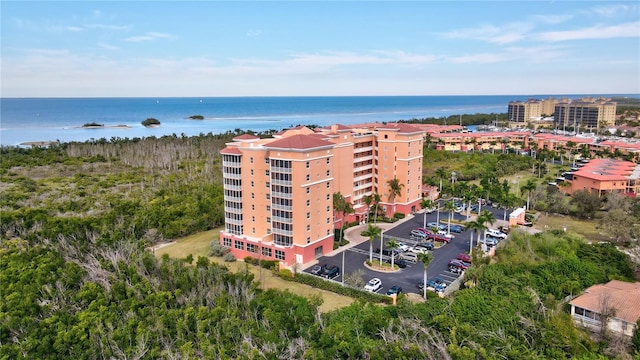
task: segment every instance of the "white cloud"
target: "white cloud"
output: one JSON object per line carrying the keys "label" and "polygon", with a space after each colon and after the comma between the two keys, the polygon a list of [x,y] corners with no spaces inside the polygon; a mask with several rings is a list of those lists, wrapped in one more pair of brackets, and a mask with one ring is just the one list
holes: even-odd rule
{"label": "white cloud", "polygon": [[130,42],[136,42],[153,41],[159,39],[172,39],[175,37],[169,34],[154,32],[148,32],[144,35],[134,36],[126,38],[123,40]]}
{"label": "white cloud", "polygon": [[564,57],[566,55],[562,49],[558,47],[544,46],[539,47],[510,47],[506,48],[502,51],[489,53],[484,53],[470,54],[459,56],[450,56],[447,60],[457,64],[485,64],[507,62],[519,61],[523,63],[539,63]]}
{"label": "white cloud", "polygon": [[109,44],[102,42],[101,42],[97,44],[100,48],[108,50],[120,50],[120,47],[119,47]]}
{"label": "white cloud", "polygon": [[562,41],[573,40],[596,39],[618,38],[633,37],[640,37],[640,21],[636,21],[615,25],[608,26],[598,25],[591,27],[573,30],[543,32],[534,36],[536,39],[544,41]]}
{"label": "white cloud", "polygon": [[249,37],[254,37],[258,36],[262,34],[262,30],[256,29],[248,29],[246,35]]}
{"label": "white cloud", "polygon": [[84,28],[75,26],[67,26],[66,29],[73,32],[79,32],[84,31]]}
{"label": "white cloud", "polygon": [[624,4],[615,4],[613,5],[595,7],[589,10],[599,16],[610,17],[621,14],[625,14],[631,12],[635,12],[637,16],[638,6],[631,6]]}
{"label": "white cloud", "polygon": [[549,15],[535,15],[531,17],[532,21],[547,24],[557,24],[565,22],[572,19],[575,16],[567,14],[565,15],[551,14]]}
{"label": "white cloud", "polygon": [[527,33],[533,28],[533,24],[526,22],[518,22],[516,23],[511,23],[500,27],[492,25],[485,25],[480,27],[459,29],[444,34],[445,37],[449,38],[472,39],[480,40],[492,43],[501,44],[505,44],[515,42],[524,39]]}

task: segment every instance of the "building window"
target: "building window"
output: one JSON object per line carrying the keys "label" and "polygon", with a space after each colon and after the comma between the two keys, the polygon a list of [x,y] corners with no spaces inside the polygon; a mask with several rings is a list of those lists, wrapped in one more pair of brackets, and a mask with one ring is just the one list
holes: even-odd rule
{"label": "building window", "polygon": [[327,189],[328,188],[330,188],[330,184],[328,181],[326,184]]}
{"label": "building window", "polygon": [[310,176],[308,173],[306,176],[306,181],[309,181],[310,180]]}
{"label": "building window", "polygon": [[266,184],[266,188],[270,188],[270,182],[269,182],[264,183]]}
{"label": "building window", "polygon": [[308,224],[306,227],[307,231],[310,231],[311,230],[311,226]]}
{"label": "building window", "polygon": [[268,176],[270,175],[270,171],[269,170],[265,170],[265,175]]}
{"label": "building window", "polygon": [[251,181],[251,187],[254,187],[254,181]]}
{"label": "building window", "polygon": [[267,217],[266,220],[267,223],[271,223],[271,218],[269,217]]}
{"label": "building window", "polygon": [[265,163],[268,164],[269,164],[269,158],[265,158]]}
{"label": "building window", "polygon": [[254,158],[252,157],[250,157],[250,163],[253,164],[254,160]]}
{"label": "building window", "polygon": [[266,207],[266,211],[270,211],[271,209],[270,205],[267,205]]}
{"label": "building window", "polygon": [[306,168],[310,168],[310,162],[306,162]]}
{"label": "building window", "polygon": [[255,222],[255,216],[252,216],[252,222]]}
{"label": "building window", "polygon": [[281,250],[275,250],[275,258],[278,260],[284,261],[285,259],[285,252]]}
{"label": "building window", "polygon": [[254,244],[248,243],[247,244],[247,251],[253,253],[258,253],[258,246]]}
{"label": "building window", "polygon": [[253,193],[251,193],[251,198],[254,199],[255,198],[255,194]]}
{"label": "building window", "polygon": [[306,206],[309,207],[310,205],[310,200],[306,200]]}
{"label": "building window", "polygon": [[269,200],[270,200],[270,194],[266,194],[266,199]]}
{"label": "building window", "polygon": [[307,237],[307,243],[308,245],[311,241],[310,237]]}
{"label": "building window", "polygon": [[234,243],[235,250],[236,249],[243,250],[244,248],[244,242],[243,242],[239,240],[235,240]]}
{"label": "building window", "polygon": [[223,245],[229,247],[231,247],[231,239],[227,238],[223,238]]}
{"label": "building window", "polygon": [[330,218],[327,218],[326,221],[328,225],[330,222]]}
{"label": "building window", "polygon": [[252,204],[251,206],[251,210],[255,210],[255,204]]}
{"label": "building window", "polygon": [[328,193],[326,196],[326,200],[330,200],[330,196]]}
{"label": "building window", "polygon": [[330,206],[327,206],[327,212],[330,212]]}
{"label": "building window", "polygon": [[255,227],[252,228],[252,233],[255,234],[256,232]]}
{"label": "building window", "polygon": [[306,193],[309,194],[310,194],[310,189],[308,186],[306,189]]}
{"label": "building window", "polygon": [[330,175],[330,170],[327,170],[326,172],[326,176],[329,177]]}
{"label": "building window", "polygon": [[271,257],[272,255],[272,249],[270,248],[263,247],[262,250],[262,255],[267,257]]}
{"label": "building window", "polygon": [[330,164],[330,158],[327,158],[326,160],[326,164]]}
{"label": "building window", "polygon": [[308,219],[310,219],[310,212],[307,212],[306,217]]}

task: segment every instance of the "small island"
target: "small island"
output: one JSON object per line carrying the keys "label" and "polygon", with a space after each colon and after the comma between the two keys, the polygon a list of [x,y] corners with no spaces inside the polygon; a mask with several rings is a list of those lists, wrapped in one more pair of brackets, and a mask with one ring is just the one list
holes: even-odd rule
{"label": "small island", "polygon": [[92,123],[86,123],[83,125],[81,126],[84,128],[103,128],[104,126],[104,124],[100,124],[95,122],[90,122]]}
{"label": "small island", "polygon": [[148,118],[140,123],[146,127],[159,127],[160,125],[160,121],[154,118]]}
{"label": "small island", "polygon": [[200,115],[192,115],[188,117],[190,118],[188,119],[195,120],[204,120],[204,116]]}

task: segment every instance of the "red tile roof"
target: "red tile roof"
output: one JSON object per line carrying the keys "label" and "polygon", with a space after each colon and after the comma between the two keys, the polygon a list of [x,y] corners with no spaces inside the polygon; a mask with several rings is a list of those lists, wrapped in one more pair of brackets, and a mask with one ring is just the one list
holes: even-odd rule
{"label": "red tile roof", "polygon": [[636,167],[636,164],[632,162],[606,158],[591,159],[589,162],[579,169],[573,172],[572,175],[597,180],[607,180],[611,181],[618,180],[625,180],[629,177]]}
{"label": "red tile roof", "polygon": [[570,304],[574,306],[590,310],[596,313],[603,312],[603,301],[607,302],[608,307],[615,309],[615,313],[614,317],[625,321],[629,323],[636,323],[640,318],[640,282],[630,283],[617,280],[613,280],[605,284],[600,284],[590,287],[581,295],[571,301]]}
{"label": "red tile roof", "polygon": [[221,150],[220,153],[223,154],[237,155],[241,155],[242,153],[239,149],[235,147],[231,147],[227,146],[227,147]]}
{"label": "red tile roof", "polygon": [[259,137],[252,135],[248,134],[244,134],[233,138],[234,141],[250,140],[254,140],[259,139]]}
{"label": "red tile roof", "polygon": [[268,148],[295,149],[311,149],[321,147],[329,146],[333,146],[334,144],[328,141],[324,140],[320,138],[316,135],[309,135],[299,134],[297,135],[287,136],[265,144],[264,146]]}
{"label": "red tile roof", "polygon": [[413,125],[412,125],[404,123],[389,123],[385,125],[378,126],[378,129],[392,130],[396,130],[400,133],[422,133],[425,131]]}

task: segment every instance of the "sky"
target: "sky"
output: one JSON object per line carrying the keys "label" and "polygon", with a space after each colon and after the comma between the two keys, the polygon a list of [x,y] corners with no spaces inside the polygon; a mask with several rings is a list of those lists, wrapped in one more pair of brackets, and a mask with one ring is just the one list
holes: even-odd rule
{"label": "sky", "polygon": [[424,95],[630,94],[640,94],[640,2],[634,1],[215,1],[21,1],[1,0],[0,5],[0,97],[146,97]]}

